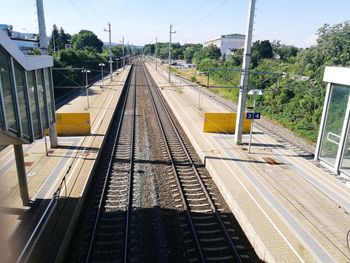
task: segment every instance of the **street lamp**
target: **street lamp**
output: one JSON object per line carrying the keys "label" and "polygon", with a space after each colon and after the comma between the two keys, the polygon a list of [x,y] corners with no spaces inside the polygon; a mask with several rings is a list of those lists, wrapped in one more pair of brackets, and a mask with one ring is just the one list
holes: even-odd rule
{"label": "street lamp", "polygon": [[123,69],[125,69],[125,57],[124,42],[124,38],[123,36],[121,43],[122,41],[122,47],[123,61]]}
{"label": "street lamp", "polygon": [[87,100],[87,108],[89,108],[89,99],[88,84],[88,73],[92,72],[91,71],[86,69],[84,69],[80,72],[85,73],[85,85]]}
{"label": "street lamp", "polygon": [[119,69],[119,65],[118,64],[119,58],[114,59],[116,60],[117,71]]}
{"label": "street lamp", "polygon": [[168,78],[170,84],[171,78],[171,38],[172,34],[175,34],[176,32],[177,31],[172,31],[172,24],[170,24],[169,39],[169,63]]}
{"label": "street lamp", "polygon": [[108,23],[108,29],[104,29],[105,32],[109,32],[109,52],[110,68],[110,79],[112,83],[113,78],[112,73],[113,69],[112,71],[112,62],[111,64],[112,58],[111,43],[111,23]]}
{"label": "street lamp", "polygon": [[157,71],[157,66],[158,52],[158,41],[156,37],[155,50],[155,65]]}
{"label": "street lamp", "polygon": [[101,68],[101,76],[102,86],[103,84],[103,78],[104,80],[103,71],[103,67],[106,65],[104,63],[100,63],[99,65]]}
{"label": "street lamp", "polygon": [[253,89],[248,92],[248,95],[253,95],[253,112],[251,124],[250,130],[249,143],[248,149],[248,153],[250,153],[251,144],[253,129],[254,122],[255,116],[255,110],[256,100],[256,96],[262,96],[263,94],[262,90],[258,89]]}

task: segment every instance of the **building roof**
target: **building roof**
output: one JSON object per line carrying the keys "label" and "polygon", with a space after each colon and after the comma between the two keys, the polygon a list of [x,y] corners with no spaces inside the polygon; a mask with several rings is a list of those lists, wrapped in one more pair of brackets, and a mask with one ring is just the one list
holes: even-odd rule
{"label": "building roof", "polygon": [[51,67],[53,66],[53,60],[52,56],[43,55],[39,56],[28,56],[23,54],[17,46],[15,42],[9,38],[5,32],[0,30],[0,45],[4,47],[7,51],[24,69],[28,71],[31,70],[42,68]]}
{"label": "building roof", "polygon": [[218,38],[214,39],[204,42],[204,44],[209,43],[215,41],[217,41],[224,38],[229,39],[245,39],[245,35],[236,33],[234,34],[230,34],[222,35]]}

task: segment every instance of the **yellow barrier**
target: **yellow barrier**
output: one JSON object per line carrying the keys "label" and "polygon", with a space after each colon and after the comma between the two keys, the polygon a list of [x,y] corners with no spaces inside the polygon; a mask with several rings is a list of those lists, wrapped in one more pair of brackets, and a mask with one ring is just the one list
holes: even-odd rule
{"label": "yellow barrier", "polygon": [[56,113],[56,122],[57,134],[60,136],[86,135],[90,134],[91,130],[90,119],[90,113]]}
{"label": "yellow barrier", "polygon": [[[235,131],[236,119],[236,113],[234,112],[232,113],[204,113],[204,121],[203,130],[204,132],[215,133],[234,133]],[[248,133],[250,132],[251,120],[245,119],[244,120],[243,129],[243,133]]]}

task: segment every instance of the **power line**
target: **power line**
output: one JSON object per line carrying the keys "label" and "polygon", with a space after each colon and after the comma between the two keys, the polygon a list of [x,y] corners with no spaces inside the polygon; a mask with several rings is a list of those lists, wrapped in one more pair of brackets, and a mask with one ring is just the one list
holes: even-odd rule
{"label": "power line", "polygon": [[194,26],[198,24],[209,17],[215,13],[228,2],[228,0],[224,0],[224,1],[219,4],[221,5],[219,5],[209,13],[200,19],[195,22],[191,24],[186,26],[187,27],[183,29],[182,31],[181,29],[182,32],[192,28]]}
{"label": "power line", "polygon": [[197,8],[185,16],[184,17],[184,18],[179,20],[181,20],[181,23],[178,25],[182,25],[184,22],[185,21],[186,21],[192,17],[193,15],[199,11],[208,4],[211,0],[208,0],[206,1],[201,5]]}
{"label": "power line", "polygon": [[72,1],[74,0],[69,0],[69,1],[79,12],[80,13],[88,20],[93,23],[96,28],[99,28],[95,25],[98,24],[100,24],[95,20],[93,19],[84,12],[83,12],[81,8]]}
{"label": "power line", "polygon": [[98,17],[104,21],[106,22],[108,21],[104,18],[106,17],[104,17],[93,8],[87,0],[84,0],[85,4],[89,7],[89,11],[90,10]]}

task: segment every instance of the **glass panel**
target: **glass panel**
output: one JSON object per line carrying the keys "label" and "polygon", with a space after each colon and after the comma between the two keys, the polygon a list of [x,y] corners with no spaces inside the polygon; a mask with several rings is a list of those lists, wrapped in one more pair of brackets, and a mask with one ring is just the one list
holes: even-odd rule
{"label": "glass panel", "polygon": [[31,138],[31,134],[30,130],[31,130],[29,123],[29,119],[30,117],[28,111],[27,113],[28,101],[26,101],[25,92],[25,77],[23,68],[22,68],[17,64],[19,63],[14,62],[15,79],[16,81],[17,94],[19,109],[22,128],[22,130],[23,134],[30,138]]}
{"label": "glass panel", "polygon": [[40,70],[36,70],[37,76],[37,86],[39,101],[40,110],[41,114],[43,128],[48,128],[48,124],[46,106],[45,101],[46,101],[44,92],[43,77],[43,72],[41,68]]}
{"label": "glass panel", "polygon": [[327,119],[325,123],[323,134],[323,138],[321,146],[320,159],[321,159],[334,167],[337,153],[339,147],[341,132],[343,127],[345,115],[347,107],[349,97],[350,87],[345,86],[341,85],[333,84],[332,86],[329,105],[328,110]]}
{"label": "glass panel", "polygon": [[54,117],[53,114],[54,114],[51,97],[51,93],[52,89],[51,90],[50,73],[49,68],[44,68],[45,83],[45,87],[47,100],[48,108],[49,110],[50,122],[53,121]]}
{"label": "glass panel", "polygon": [[9,128],[15,131],[18,131],[17,123],[16,122],[15,111],[14,100],[12,91],[11,86],[11,78],[10,61],[9,57],[6,53],[1,50],[0,51],[0,80],[2,85],[3,95],[4,102],[5,114],[7,121],[8,128]]}
{"label": "glass panel", "polygon": [[[350,129],[349,129],[350,127],[348,127],[348,132],[345,144],[344,151],[342,158],[341,167],[340,165],[340,170],[341,170],[347,174],[349,174],[350,176]],[[349,88],[350,90],[350,87]]]}
{"label": "glass panel", "polygon": [[39,113],[37,110],[37,105],[38,103],[36,99],[36,91],[35,76],[34,71],[29,71],[27,72],[28,84],[28,90],[30,102],[30,106],[32,114],[32,123],[34,131],[34,137],[37,138],[41,137],[41,132],[39,120]]}

